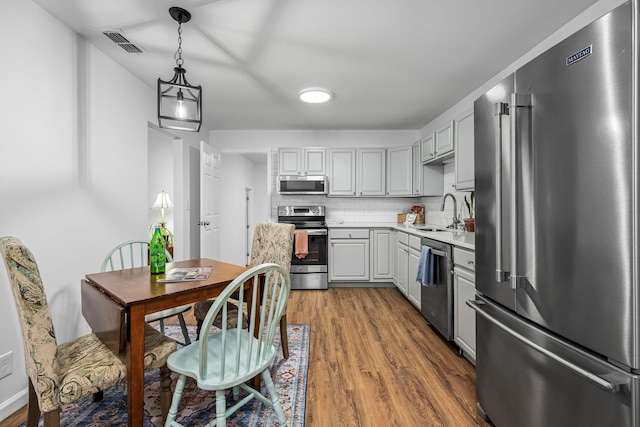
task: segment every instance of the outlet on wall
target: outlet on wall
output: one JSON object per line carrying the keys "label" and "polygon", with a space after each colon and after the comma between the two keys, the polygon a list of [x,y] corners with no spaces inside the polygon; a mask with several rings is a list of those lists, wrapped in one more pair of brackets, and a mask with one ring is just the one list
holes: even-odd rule
{"label": "outlet on wall", "polygon": [[0,379],[12,374],[13,370],[13,352],[11,351],[1,356],[0,357]]}

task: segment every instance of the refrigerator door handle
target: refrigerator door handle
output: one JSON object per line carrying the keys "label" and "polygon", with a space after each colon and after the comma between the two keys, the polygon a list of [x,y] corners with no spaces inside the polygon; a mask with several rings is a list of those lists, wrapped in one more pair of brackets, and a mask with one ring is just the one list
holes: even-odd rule
{"label": "refrigerator door handle", "polygon": [[502,261],[502,165],[502,116],[509,114],[509,104],[500,102],[495,104],[494,121],[495,145],[494,149],[495,155],[495,169],[494,176],[496,184],[495,188],[495,278],[496,282],[501,283],[508,280],[509,272],[503,270]]}
{"label": "refrigerator door handle", "polygon": [[515,290],[520,287],[524,276],[518,275],[518,245],[517,247],[519,226],[518,205],[517,195],[518,197],[519,180],[518,161],[520,157],[521,141],[521,137],[518,126],[519,118],[518,110],[522,108],[531,108],[531,95],[512,93],[510,99],[510,122],[511,126],[510,131],[511,170],[510,185],[510,239],[511,237],[510,269],[511,273],[509,279],[511,289]]}
{"label": "refrigerator door handle", "polygon": [[480,315],[508,334],[530,347],[561,364],[575,373],[587,379],[608,392],[615,393],[619,391],[620,384],[612,383],[592,373],[553,353],[513,330],[489,314],[484,311],[481,307],[484,303],[483,301],[467,300],[466,304]]}

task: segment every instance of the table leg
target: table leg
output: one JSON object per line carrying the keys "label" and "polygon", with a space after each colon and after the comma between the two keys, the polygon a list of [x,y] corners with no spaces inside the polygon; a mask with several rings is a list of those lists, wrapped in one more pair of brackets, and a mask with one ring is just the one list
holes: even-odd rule
{"label": "table leg", "polygon": [[128,361],[127,370],[127,398],[128,426],[142,426],[143,422],[144,390],[144,359],[145,337],[145,322],[144,307],[141,305],[134,305],[130,307],[129,316],[129,338],[127,346]]}

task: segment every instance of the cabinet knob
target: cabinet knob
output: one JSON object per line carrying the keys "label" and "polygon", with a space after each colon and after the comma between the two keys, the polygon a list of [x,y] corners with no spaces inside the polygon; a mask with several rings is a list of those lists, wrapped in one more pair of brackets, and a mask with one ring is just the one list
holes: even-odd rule
{"label": "cabinet knob", "polygon": [[475,263],[473,262],[475,261],[469,260],[468,259],[467,264],[472,265]]}

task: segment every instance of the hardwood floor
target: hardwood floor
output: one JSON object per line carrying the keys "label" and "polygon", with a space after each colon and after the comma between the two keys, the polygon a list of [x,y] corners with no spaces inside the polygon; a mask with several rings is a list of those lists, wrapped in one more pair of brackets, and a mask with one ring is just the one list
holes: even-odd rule
{"label": "hardwood floor", "polygon": [[[333,288],[326,291],[293,291],[288,304],[287,315],[289,323],[311,324],[310,355],[308,377],[306,411],[306,425],[314,427],[357,426],[400,426],[405,427],[444,426],[448,427],[491,426],[479,417],[475,408],[475,371],[473,365],[458,355],[457,349],[443,340],[412,305],[394,288]],[[3,422],[1,426],[15,426],[26,420],[26,407]],[[192,316],[187,316],[187,322],[196,323]]]}

